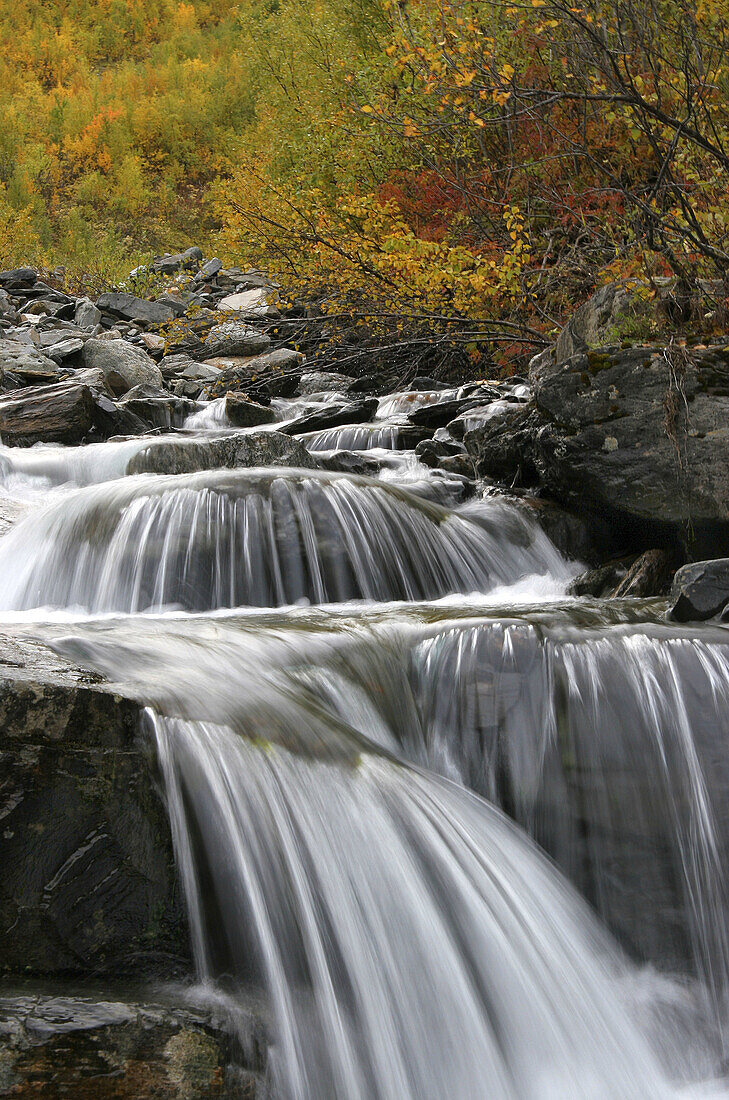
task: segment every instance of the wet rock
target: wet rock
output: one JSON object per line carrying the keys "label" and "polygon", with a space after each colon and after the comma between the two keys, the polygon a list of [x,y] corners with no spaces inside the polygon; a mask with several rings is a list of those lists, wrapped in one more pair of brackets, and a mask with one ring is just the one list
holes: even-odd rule
{"label": "wet rock", "polygon": [[454,441],[427,439],[419,442],[415,448],[415,453],[423,464],[432,468],[438,467],[443,458],[464,453],[465,449],[462,444]]}
{"label": "wet rock", "polygon": [[494,478],[511,485],[529,486],[535,484],[537,477],[533,454],[534,433],[539,425],[539,420],[531,406],[513,405],[501,409],[499,415],[487,416],[463,435],[463,441],[481,476]]}
{"label": "wet rock", "polygon": [[79,1100],[134,1100],[157,1097],[167,1100],[205,1100],[224,1096],[233,1100],[253,1100],[263,1096],[261,1075],[265,1065],[265,1030],[257,1009],[241,1009],[241,1025],[250,1036],[246,1051],[233,1047],[220,1015],[208,1010],[163,1003],[138,1002],[116,994],[113,987],[100,999],[64,993],[62,986],[56,995],[21,992],[0,997],[0,1095],[58,1098],[66,1096]]}
{"label": "wet rock", "polygon": [[679,622],[702,621],[712,618],[724,610],[729,602],[729,557],[692,563],[681,567],[675,574],[670,591],[670,617]]}
{"label": "wet rock", "polygon": [[634,561],[633,556],[608,561],[579,575],[570,585],[568,590],[570,594],[580,596],[593,596],[599,598],[607,597],[616,590],[626,576]]}
{"label": "wet rock", "polygon": [[18,396],[0,397],[0,436],[4,444],[12,446],[30,446],[38,442],[50,442],[68,444],[79,444],[92,430],[97,422],[97,410],[91,390],[86,385],[71,382],[55,385],[31,387],[18,391]]}
{"label": "wet rock", "polygon": [[[584,519],[566,510],[554,502],[530,496],[510,498],[515,505],[527,511],[538,523],[550,540],[564,556],[570,560],[587,563],[599,560],[599,543],[596,543],[594,529],[585,523]],[[584,594],[594,594],[586,590]],[[600,582],[604,589],[605,582]]]}
{"label": "wet rock", "polygon": [[197,402],[171,394],[166,391],[147,386],[134,386],[117,404],[117,409],[132,413],[147,425],[165,430],[183,426],[185,420],[189,415],[197,410]]}
{"label": "wet rock", "polygon": [[276,417],[272,409],[253,401],[244,394],[236,391],[231,391],[225,397],[225,412],[230,423],[237,427],[249,427],[273,422]]}
{"label": "wet rock", "polygon": [[344,450],[327,453],[317,454],[318,465],[322,468],[334,472],[348,473],[365,476],[376,477],[382,468],[382,463],[379,459],[368,457],[366,452],[357,452]]}
{"label": "wet rock", "polygon": [[230,357],[243,357],[259,355],[267,351],[271,343],[270,337],[244,324],[231,322],[214,326],[203,341],[203,358]]}
{"label": "wet rock", "polygon": [[167,305],[161,303],[147,301],[127,292],[113,291],[102,294],[97,300],[97,306],[103,313],[125,320],[146,324],[161,324],[171,321],[175,315],[174,311]]}
{"label": "wet rock", "polygon": [[729,346],[695,349],[651,347],[613,349],[576,355],[563,364],[544,360],[532,374],[538,419],[521,443],[549,493],[563,503],[610,522],[626,546],[688,547],[691,556],[723,551],[729,532]]}
{"label": "wet rock", "polygon": [[352,424],[368,423],[376,411],[378,403],[376,399],[371,398],[342,404],[334,404],[318,411],[300,417],[283,426],[280,430],[290,435],[301,434]]}
{"label": "wet rock", "polygon": [[645,552],[637,558],[624,577],[610,594],[613,597],[636,597],[645,598],[665,595],[669,591],[673,574],[673,566],[671,557],[665,550],[655,549]]}
{"label": "wet rock", "polygon": [[300,442],[278,432],[234,434],[218,438],[152,442],[150,446],[133,457],[127,467],[127,474],[144,473],[174,474],[195,472],[208,469],[268,466],[283,466],[303,468],[318,468],[318,463]]}
{"label": "wet rock", "polygon": [[477,398],[466,398],[441,401],[421,406],[408,414],[409,421],[418,426],[435,428],[444,427],[461,415],[461,414],[482,404],[481,400]]}
{"label": "wet rock", "polygon": [[159,389],[163,388],[163,379],[160,369],[146,352],[125,340],[103,341],[92,337],[85,343],[83,351],[84,364],[88,368],[102,371],[109,387],[115,394],[120,395],[139,385],[150,385]]}
{"label": "wet rock", "polygon": [[158,793],[156,771],[147,741],[140,734],[138,705],[96,687],[89,678],[35,642],[6,635],[0,638],[0,857],[0,969],[22,973],[130,973],[173,976],[188,968],[188,948],[165,808]]}

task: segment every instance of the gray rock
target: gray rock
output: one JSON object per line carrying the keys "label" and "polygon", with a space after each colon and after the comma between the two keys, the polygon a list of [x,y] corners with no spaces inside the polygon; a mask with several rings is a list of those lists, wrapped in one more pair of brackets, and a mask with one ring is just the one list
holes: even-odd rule
{"label": "gray rock", "polygon": [[486,417],[477,425],[464,433],[463,441],[476,466],[478,473],[482,476],[499,480],[513,486],[517,485],[528,486],[536,482],[536,471],[533,458],[533,437],[541,422],[531,406],[514,405],[502,410],[502,415]]}
{"label": "gray rock", "polygon": [[57,341],[51,344],[45,349],[48,356],[56,363],[60,363],[83,350],[84,342],[82,339],[75,337],[70,337]]}
{"label": "gray rock", "polygon": [[32,287],[36,281],[36,271],[31,268],[25,267],[0,271],[0,286],[8,289],[12,289],[26,287]]}
{"label": "gray rock", "polygon": [[219,301],[218,306],[221,310],[235,312],[248,317],[257,317],[278,316],[278,311],[271,305],[272,291],[269,287],[257,287],[234,294],[226,296]]}
{"label": "gray rock", "polygon": [[166,379],[178,378],[205,381],[214,381],[221,375],[221,369],[208,364],[199,362],[184,353],[165,356],[160,362],[159,366],[163,376]]}
{"label": "gray rock", "polygon": [[136,385],[150,385],[161,389],[164,383],[161,371],[152,359],[141,349],[124,340],[104,341],[93,338],[86,342],[83,352],[84,363],[87,368],[101,370],[111,390],[116,394],[123,394]]}
{"label": "gray rock", "polygon": [[152,324],[161,324],[171,321],[175,315],[173,310],[166,304],[147,301],[127,292],[113,291],[102,294],[97,300],[97,307],[104,313],[123,319],[139,323]]}
{"label": "gray rock", "polygon": [[0,637],[0,816],[3,825],[0,835],[0,967],[20,973],[131,973],[172,977],[188,967],[189,952],[165,809],[159,794],[148,744],[140,736],[138,705],[107,692],[41,645],[21,637]]}
{"label": "gray rock", "polygon": [[32,344],[16,339],[4,340],[0,339],[0,377],[4,374],[11,374],[19,376],[25,380],[50,381],[58,376],[58,366],[52,359],[45,355]]}
{"label": "gray rock", "polygon": [[271,342],[270,337],[244,324],[233,322],[213,326],[203,342],[203,357],[207,359],[218,357],[239,357],[256,356],[267,351]]}
{"label": "gray rock", "polygon": [[230,389],[240,390],[251,393],[264,393],[270,397],[292,397],[298,386],[300,376],[299,367],[303,359],[302,354],[286,347],[251,358],[216,358],[205,361],[208,365],[220,368],[222,372],[215,386],[216,393],[221,394]]}
{"label": "gray rock", "polygon": [[247,427],[270,423],[276,419],[274,411],[270,408],[253,401],[244,394],[233,391],[229,391],[225,399],[225,414],[232,425],[239,427]]}
{"label": "gray rock", "polygon": [[195,472],[208,469],[267,466],[283,466],[301,468],[318,468],[318,463],[300,442],[278,432],[269,432],[232,434],[217,438],[151,442],[149,446],[131,458],[127,468],[127,474],[146,473],[174,474]]}
{"label": "gray rock", "polygon": [[57,981],[52,990],[39,993],[20,984],[18,991],[0,997],[0,1093],[19,1095],[92,1097],[96,1100],[137,1100],[141,1097],[163,1097],[169,1100],[212,1100],[224,1096],[231,1100],[264,1100],[262,1073],[265,1067],[266,1035],[259,1008],[241,1005],[239,1025],[248,1038],[244,1050],[233,1050],[223,1014],[188,1004],[181,1006],[170,1001],[144,1002],[130,1000],[128,991],[106,985],[101,999],[73,994]]}
{"label": "gray rock", "polygon": [[289,435],[297,435],[345,425],[364,423],[369,422],[376,411],[378,403],[376,397],[342,404],[332,404],[318,411],[300,417],[283,426],[280,430]]}
{"label": "gray rock", "polygon": [[643,598],[662,596],[669,591],[673,570],[671,557],[665,550],[655,549],[642,553],[632,565],[625,576],[610,594],[614,598],[628,597]]}
{"label": "gray rock", "polygon": [[302,374],[297,391],[300,396],[308,396],[316,393],[335,392],[345,392],[354,381],[352,377],[332,372],[313,371]]}
{"label": "gray rock", "polygon": [[679,622],[702,621],[712,618],[722,612],[729,602],[729,557],[692,563],[681,567],[675,574],[670,592],[670,617]]}
{"label": "gray rock", "polygon": [[51,442],[67,444],[81,443],[97,424],[97,411],[93,395],[89,387],[74,381],[55,385],[30,387],[17,391],[17,395],[0,398],[0,437],[5,445],[30,446],[38,442]]}

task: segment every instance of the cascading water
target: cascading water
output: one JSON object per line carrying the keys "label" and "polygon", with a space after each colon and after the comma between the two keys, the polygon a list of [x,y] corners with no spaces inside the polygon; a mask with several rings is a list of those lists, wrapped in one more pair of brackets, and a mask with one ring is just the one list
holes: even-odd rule
{"label": "cascading water", "polygon": [[[16,626],[109,678],[112,687],[142,702],[161,765],[199,978],[235,996],[246,986],[263,985],[272,1008],[271,1095],[304,1100],[471,1100],[589,1100],[729,1095],[723,1074],[729,977],[726,793],[728,786],[729,631],[722,627],[668,628],[650,606],[610,615],[584,604],[528,609],[529,598],[558,599],[573,570],[522,513],[495,499],[448,511],[392,483],[306,470],[219,470],[193,475],[124,477],[119,454],[108,462],[109,481],[52,498],[0,541],[0,604]],[[38,456],[49,484],[90,481],[91,457]],[[634,958],[656,970],[638,972],[536,844],[546,850]],[[45,613],[47,607],[65,609],[71,625]]]}
{"label": "cascading water", "polygon": [[379,481],[307,471],[225,470],[179,477],[143,476],[84,490],[20,525],[0,544],[0,605],[6,609],[79,606],[94,611],[136,611],[173,604],[195,611],[247,605],[276,606],[306,600],[320,603],[356,599],[384,600],[430,598],[454,592],[476,591],[529,573],[566,570],[546,538],[509,506],[495,502],[460,516]]}

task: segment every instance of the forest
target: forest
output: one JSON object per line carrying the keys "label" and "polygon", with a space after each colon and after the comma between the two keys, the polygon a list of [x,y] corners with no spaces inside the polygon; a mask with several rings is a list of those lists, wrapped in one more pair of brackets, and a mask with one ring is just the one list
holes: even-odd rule
{"label": "forest", "polygon": [[74,279],[112,285],[152,253],[196,243],[230,261],[263,268],[281,281],[285,294],[315,298],[332,317],[392,334],[426,324],[428,333],[445,332],[470,349],[486,339],[508,359],[538,347],[600,284],[634,278],[650,297],[671,276],[677,313],[697,280],[710,288],[706,328],[719,331],[725,320],[729,244],[726,196],[729,179],[729,81],[726,0],[588,1],[576,7],[559,0],[458,3],[447,0],[267,0],[239,6],[226,0],[66,0],[57,4],[1,0],[0,23],[5,47],[0,64],[4,124],[0,133],[0,248],[6,263],[36,263]]}

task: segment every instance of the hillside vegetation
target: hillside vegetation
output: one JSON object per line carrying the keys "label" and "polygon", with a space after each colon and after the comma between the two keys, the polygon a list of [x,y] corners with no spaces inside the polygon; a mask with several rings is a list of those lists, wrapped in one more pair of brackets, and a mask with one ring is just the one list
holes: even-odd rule
{"label": "hillside vegetation", "polygon": [[439,0],[271,0],[237,5],[223,0],[69,0],[53,3],[0,0],[2,128],[0,132],[0,249],[4,263],[36,260],[114,279],[150,251],[196,244],[277,274],[291,294],[316,296],[339,325],[365,324],[389,338],[422,325],[474,350],[485,339],[509,358],[533,349],[597,284],[634,277],[655,294],[657,277],[674,276],[679,313],[699,277],[710,280],[708,327],[725,324],[725,275],[729,261],[729,73],[727,0],[632,0],[462,4]]}

